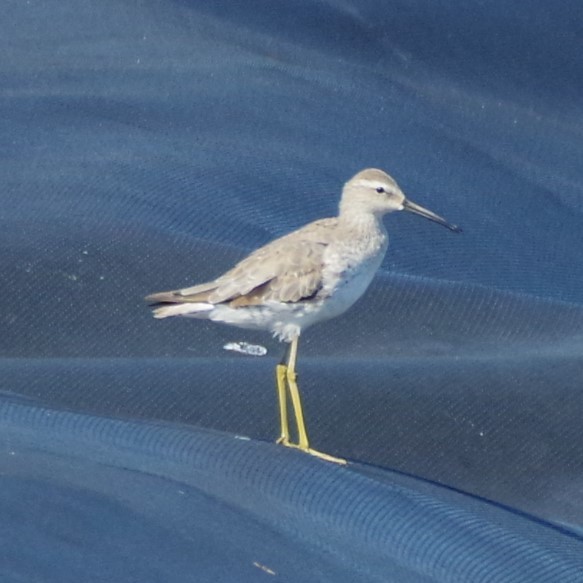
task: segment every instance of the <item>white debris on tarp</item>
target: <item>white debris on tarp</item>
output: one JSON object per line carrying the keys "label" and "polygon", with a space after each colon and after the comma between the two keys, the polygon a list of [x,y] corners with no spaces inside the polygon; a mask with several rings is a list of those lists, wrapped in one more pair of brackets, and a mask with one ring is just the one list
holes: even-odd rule
{"label": "white debris on tarp", "polygon": [[252,356],[264,356],[267,354],[267,350],[264,346],[251,344],[246,342],[231,342],[224,345],[223,349],[233,351]]}

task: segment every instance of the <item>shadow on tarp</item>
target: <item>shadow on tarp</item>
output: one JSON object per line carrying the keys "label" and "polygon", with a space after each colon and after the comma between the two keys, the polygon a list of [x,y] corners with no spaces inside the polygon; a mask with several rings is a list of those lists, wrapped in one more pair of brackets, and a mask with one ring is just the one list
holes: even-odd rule
{"label": "shadow on tarp", "polygon": [[283,580],[351,582],[479,581],[516,582],[579,581],[583,567],[583,537],[481,500],[385,470],[354,463],[345,468],[273,445],[233,435],[158,423],[131,422],[52,410],[8,398],[0,400],[1,472],[0,505],[2,539],[0,563],[4,581],[72,582],[117,581],[131,582],[256,581],[263,575],[279,576]]}

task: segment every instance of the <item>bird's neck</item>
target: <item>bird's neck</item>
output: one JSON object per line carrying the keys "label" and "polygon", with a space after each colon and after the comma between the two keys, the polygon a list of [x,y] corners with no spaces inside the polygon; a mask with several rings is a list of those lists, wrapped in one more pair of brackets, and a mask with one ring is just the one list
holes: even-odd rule
{"label": "bird's neck", "polygon": [[387,233],[382,220],[382,215],[378,215],[369,211],[361,211],[357,208],[345,209],[341,208],[338,218],[339,223],[343,228],[356,234],[386,237]]}

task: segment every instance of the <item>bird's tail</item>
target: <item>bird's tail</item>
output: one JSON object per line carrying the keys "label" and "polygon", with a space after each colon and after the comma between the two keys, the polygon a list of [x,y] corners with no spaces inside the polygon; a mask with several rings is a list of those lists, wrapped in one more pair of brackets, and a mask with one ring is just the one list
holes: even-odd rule
{"label": "bird's tail", "polygon": [[176,304],[167,304],[156,307],[153,311],[154,318],[161,319],[174,316],[205,317],[205,313],[213,310],[215,306],[209,303],[180,303]]}

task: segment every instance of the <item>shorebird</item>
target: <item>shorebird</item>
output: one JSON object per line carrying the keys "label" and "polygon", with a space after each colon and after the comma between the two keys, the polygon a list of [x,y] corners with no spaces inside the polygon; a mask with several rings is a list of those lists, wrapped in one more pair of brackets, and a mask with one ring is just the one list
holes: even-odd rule
{"label": "shorebird", "polygon": [[[384,215],[396,211],[409,211],[442,225],[455,232],[462,231],[436,214],[408,200],[394,179],[380,169],[364,169],[344,184],[337,217],[317,220],[258,249],[215,280],[186,288],[149,295],[145,299],[154,305],[154,317],[158,319],[175,316],[207,319],[243,328],[266,330],[288,345],[283,360],[276,366],[276,382],[279,405],[280,435],[276,442],[333,462],[347,463],[342,459],[311,449],[305,424],[296,371],[298,341],[301,333],[311,325],[340,315],[353,305],[364,293],[380,266],[388,246],[388,235],[382,220]],[[294,411],[297,441],[292,441],[288,416],[288,394]]]}

